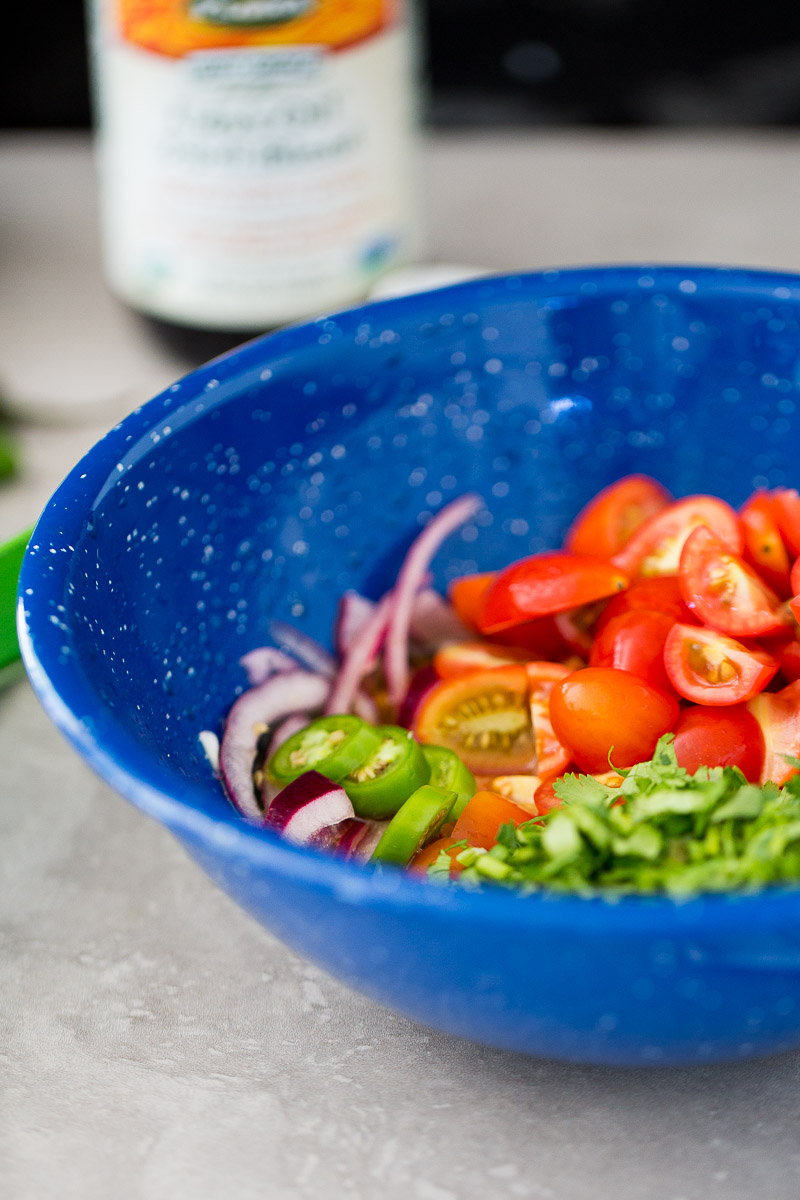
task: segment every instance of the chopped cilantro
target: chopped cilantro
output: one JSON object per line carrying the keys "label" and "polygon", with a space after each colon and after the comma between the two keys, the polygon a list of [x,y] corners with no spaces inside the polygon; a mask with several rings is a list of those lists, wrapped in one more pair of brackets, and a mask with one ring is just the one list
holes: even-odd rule
{"label": "chopped cilantro", "polygon": [[[470,887],[487,883],[530,891],[548,889],[588,895],[604,892],[649,894],[662,893],[682,897],[704,892],[753,891],[775,883],[800,880],[800,775],[793,776],[782,789],[769,782],[761,788],[748,782],[737,768],[701,768],[692,775],[677,764],[672,733],[659,740],[652,759],[623,772],[623,783],[615,789],[585,775],[565,775],[553,783],[561,807],[517,826],[503,825],[492,848],[463,848],[456,858],[463,870],[457,879]],[[429,870],[429,878],[449,882],[450,857],[443,853]],[[800,760],[789,761],[800,770]]]}

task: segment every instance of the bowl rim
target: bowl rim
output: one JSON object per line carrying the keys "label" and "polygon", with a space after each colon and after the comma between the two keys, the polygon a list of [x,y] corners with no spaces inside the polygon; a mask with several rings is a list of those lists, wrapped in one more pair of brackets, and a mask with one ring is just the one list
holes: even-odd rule
{"label": "bowl rim", "polygon": [[161,788],[151,756],[104,709],[75,656],[60,652],[65,628],[53,623],[53,610],[65,597],[69,555],[91,512],[113,478],[152,449],[154,426],[178,428],[232,397],[276,363],[319,338],[319,327],[330,320],[352,327],[380,312],[398,318],[433,307],[440,311],[443,298],[474,299],[476,305],[524,290],[526,299],[568,295],[593,295],[622,286],[677,287],[687,293],[750,294],[800,302],[800,274],[740,267],[671,263],[574,267],[485,276],[431,290],[373,302],[315,318],[251,340],[197,368],[122,419],[84,455],[52,495],[34,529],[22,564],[17,603],[17,626],[23,661],[34,689],[47,715],[100,777],[134,805],[182,838],[213,853],[245,859],[248,865],[325,891],[340,901],[357,906],[425,911],[430,917],[564,929],[579,926],[585,936],[606,936],[609,926],[639,935],[736,933],[744,916],[750,929],[762,919],[775,929],[796,927],[800,885],[775,886],[755,893],[704,894],[684,899],[662,896],[583,896],[542,891],[526,895],[495,887],[477,893],[462,887],[437,887],[399,872],[355,864],[291,845],[243,819],[227,801],[219,817],[202,810],[208,791],[185,780],[178,796]]}

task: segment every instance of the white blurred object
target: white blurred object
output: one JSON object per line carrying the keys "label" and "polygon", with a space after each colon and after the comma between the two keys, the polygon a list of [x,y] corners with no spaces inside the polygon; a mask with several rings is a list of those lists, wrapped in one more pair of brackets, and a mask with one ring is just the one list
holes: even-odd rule
{"label": "white blurred object", "polygon": [[476,278],[489,274],[484,268],[461,264],[442,263],[442,264],[415,265],[394,270],[385,275],[370,291],[369,299],[376,300],[427,291]]}

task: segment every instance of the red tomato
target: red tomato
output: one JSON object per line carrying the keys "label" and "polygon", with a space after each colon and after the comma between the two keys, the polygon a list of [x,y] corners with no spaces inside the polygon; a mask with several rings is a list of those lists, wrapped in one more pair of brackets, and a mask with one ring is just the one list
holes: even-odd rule
{"label": "red tomato", "polygon": [[536,620],[530,621],[496,633],[491,636],[491,641],[501,645],[520,648],[529,652],[531,658],[558,660],[570,652],[570,647],[564,640],[556,626],[554,616],[548,616]]}
{"label": "red tomato", "polygon": [[607,623],[594,642],[589,660],[590,667],[612,667],[627,671],[642,678],[654,687],[668,693],[672,690],[664,665],[663,650],[667,637],[674,625],[672,616],[663,612],[635,609],[619,615]]}
{"label": "red tomato", "polygon": [[602,490],[581,511],[568,532],[564,548],[575,554],[611,557],[623,549],[637,529],[648,519],[665,508],[673,498],[660,483],[645,475],[631,475],[621,479]]}
{"label": "red tomato", "polygon": [[693,774],[699,767],[737,766],[749,781],[757,782],[760,776],[764,754],[764,742],[758,723],[744,704],[721,708],[691,705],[680,713],[674,729],[675,737],[674,746],[678,764]]}
{"label": "red tomato", "polygon": [[745,542],[744,558],[758,573],[765,582],[779,594],[784,597],[789,595],[789,576],[790,560],[779,530],[773,497],[768,491],[757,491],[743,504],[739,514]]}
{"label": "red tomato", "polygon": [[700,704],[714,706],[734,705],[748,700],[765,688],[778,669],[778,660],[762,650],[748,647],[713,630],[695,626],[676,624],[668,636],[664,649],[664,660],[668,676],[675,690],[685,698]]}
{"label": "red tomato", "polygon": [[497,646],[487,642],[471,641],[445,644],[434,654],[433,667],[440,679],[449,679],[471,674],[477,671],[528,662],[531,656],[528,652],[519,648]]}
{"label": "red tomato", "polygon": [[464,849],[464,845],[455,845],[452,836],[439,838],[418,852],[407,867],[408,872],[415,875],[426,876],[429,867],[435,863],[441,851],[445,850],[451,858],[450,875],[460,874],[463,869],[455,860],[457,855]]}
{"label": "red tomato", "polygon": [[547,553],[521,560],[500,573],[485,595],[478,620],[482,632],[490,634],[541,617],[571,609],[612,595],[628,586],[628,577],[606,560],[560,553]]}
{"label": "red tomato", "polygon": [[477,613],[484,596],[490,585],[496,577],[496,572],[484,573],[464,576],[451,582],[448,588],[448,597],[459,618],[469,627],[477,628]]}
{"label": "red tomato", "polygon": [[743,547],[742,535],[736,512],[727,504],[714,496],[698,495],[679,500],[650,519],[641,527],[622,551],[612,561],[623,571],[648,577],[652,576],[673,575],[677,573],[684,544],[694,529],[702,525],[708,526],[733,552],[740,554]]}
{"label": "red tomato", "polygon": [[681,595],[677,577],[673,576],[664,576],[647,579],[635,579],[628,589],[611,599],[599,617],[594,629],[595,638],[600,636],[604,628],[611,620],[625,612],[643,609],[647,610],[667,613],[674,621],[691,623],[694,619]]}
{"label": "red tomato", "polygon": [[414,731],[419,741],[448,747],[457,753],[472,772],[478,775],[493,775],[524,773],[535,768],[536,752],[530,718],[527,674],[522,664],[481,671],[439,682],[423,698],[416,716]]}
{"label": "red tomato", "polygon": [[593,631],[598,619],[608,603],[605,599],[592,604],[585,605],[578,608],[555,614],[552,619],[559,633],[566,643],[572,653],[587,659],[593,644]]}
{"label": "red tomato", "polygon": [[477,791],[467,804],[452,830],[452,840],[456,842],[466,839],[469,845],[489,849],[495,843],[500,827],[510,822],[515,825],[531,819],[531,815],[504,797],[489,791]]}
{"label": "red tomato", "polygon": [[764,761],[760,778],[762,784],[770,780],[782,786],[797,770],[786,762],[785,755],[800,757],[800,681],[795,681],[780,691],[772,693],[765,692],[750,701],[747,707],[758,723],[764,739],[765,749]]}
{"label": "red tomato", "polygon": [[780,533],[787,549],[794,558],[800,556],[800,495],[796,489],[776,488],[772,493],[775,515]]}
{"label": "red tomato", "polygon": [[780,671],[787,681],[792,682],[800,678],[800,643],[794,638],[778,649],[778,656],[780,663]]}
{"label": "red tomato", "polygon": [[796,597],[800,594],[800,557],[793,564],[790,574],[790,591],[793,596]]}
{"label": "red tomato", "polygon": [[572,752],[572,756],[583,771],[600,772],[609,769],[609,753],[613,747],[612,760],[615,767],[629,767],[650,757],[659,737],[671,728],[680,708],[675,698],[657,690],[630,672],[609,668],[589,667],[571,674],[553,688],[550,698],[550,715],[555,734]]}
{"label": "red tomato", "polygon": [[782,608],[780,600],[761,580],[751,568],[707,528],[702,526],[694,530],[686,542],[680,559],[679,582],[684,600],[695,615],[708,625],[730,636],[758,637],[775,633],[790,624],[790,619]]}
{"label": "red tomato", "polygon": [[526,667],[529,689],[530,712],[537,755],[537,774],[544,779],[562,774],[570,762],[570,752],[562,744],[553,731],[549,708],[549,698],[555,684],[570,674],[569,670],[561,664],[545,662],[529,662]]}
{"label": "red tomato", "polygon": [[537,811],[540,815],[548,812],[563,805],[563,801],[557,797],[553,786],[554,780],[541,782],[534,794],[534,801]]}

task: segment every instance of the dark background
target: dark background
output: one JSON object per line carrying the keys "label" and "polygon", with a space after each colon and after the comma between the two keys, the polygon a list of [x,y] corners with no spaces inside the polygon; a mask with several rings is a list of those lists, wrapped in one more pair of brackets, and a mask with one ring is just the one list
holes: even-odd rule
{"label": "dark background", "polygon": [[[796,0],[599,0],[428,0],[423,12],[430,84],[429,121],[441,125],[522,124],[534,125],[591,124],[605,125],[800,124],[800,3]],[[15,33],[7,25],[0,49],[0,125],[7,128],[82,127],[90,122],[82,0],[40,0],[13,8]]]}

